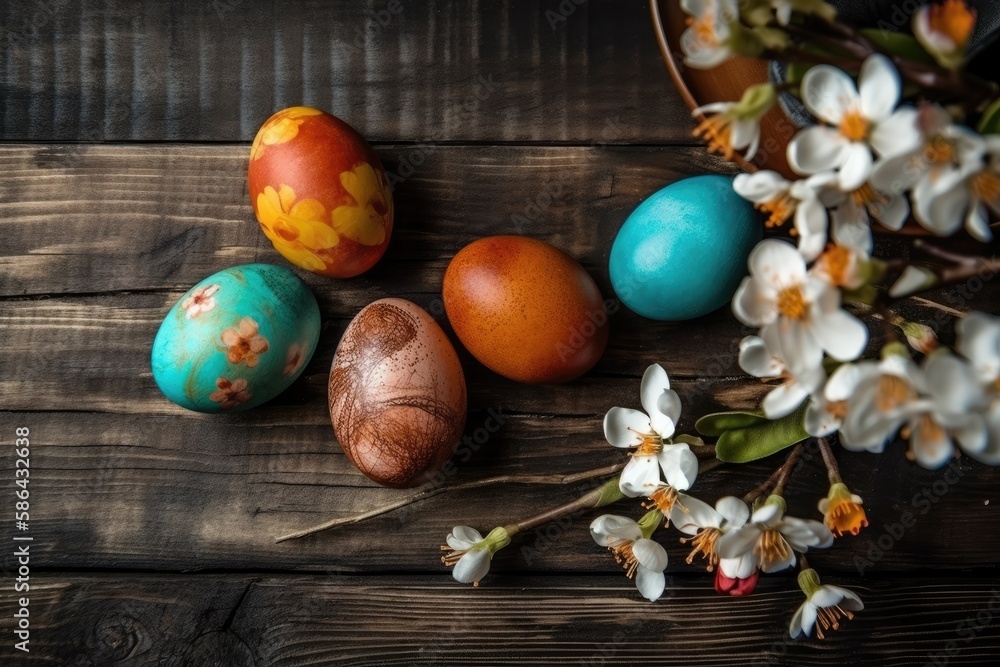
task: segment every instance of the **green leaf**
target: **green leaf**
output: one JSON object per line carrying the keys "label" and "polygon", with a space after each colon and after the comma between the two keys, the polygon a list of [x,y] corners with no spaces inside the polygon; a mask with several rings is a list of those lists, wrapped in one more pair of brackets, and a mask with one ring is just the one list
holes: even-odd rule
{"label": "green leaf", "polygon": [[731,463],[744,463],[764,458],[810,437],[804,428],[805,404],[793,413],[779,420],[759,422],[746,427],[729,430],[722,434],[716,444],[716,455],[719,460]]}
{"label": "green leaf", "polygon": [[995,134],[1000,133],[1000,98],[991,103],[983,114],[977,129],[980,134]]}
{"label": "green leaf", "polygon": [[697,436],[686,434],[682,434],[672,438],[671,441],[675,444],[687,444],[691,446],[705,446],[705,443],[703,439]]}
{"label": "green leaf", "polygon": [[715,437],[733,429],[739,429],[767,420],[762,412],[742,411],[730,411],[709,414],[698,419],[696,423],[696,430],[703,435]]}
{"label": "green leaf", "polygon": [[882,50],[890,54],[904,57],[928,65],[937,65],[936,61],[912,35],[876,28],[866,28],[859,31]]}

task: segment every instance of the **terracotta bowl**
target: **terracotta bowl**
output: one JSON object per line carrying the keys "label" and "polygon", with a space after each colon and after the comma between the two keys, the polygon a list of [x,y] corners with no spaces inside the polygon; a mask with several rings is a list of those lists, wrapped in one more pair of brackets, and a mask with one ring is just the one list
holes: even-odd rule
{"label": "terracotta bowl", "polygon": [[[664,58],[674,81],[683,98],[691,109],[708,103],[738,100],[747,86],[768,81],[766,63],[753,59],[736,57],[711,70],[700,70],[687,67],[683,61],[683,53],[680,47],[680,36],[687,27],[686,16],[677,0],[651,0],[650,7],[653,26]],[[752,161],[737,160],[750,172],[760,168],[772,169],[789,178],[793,176],[786,161],[786,146],[797,129],[777,105],[762,119],[760,148]]]}

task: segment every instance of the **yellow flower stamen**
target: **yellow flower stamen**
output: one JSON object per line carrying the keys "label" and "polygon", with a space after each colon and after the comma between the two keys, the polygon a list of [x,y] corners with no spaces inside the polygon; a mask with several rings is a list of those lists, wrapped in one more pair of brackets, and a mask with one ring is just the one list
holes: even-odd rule
{"label": "yellow flower stamen", "polygon": [[781,226],[791,217],[795,210],[796,206],[795,200],[787,193],[762,203],[756,204],[756,208],[769,216],[764,223],[767,228],[776,228]]}
{"label": "yellow flower stamen", "polygon": [[817,261],[817,269],[826,275],[835,286],[842,287],[847,284],[850,270],[854,264],[852,251],[848,248],[843,246],[830,246]]}
{"label": "yellow flower stamen", "polygon": [[856,535],[869,524],[864,510],[856,498],[841,481],[832,485],[828,495],[820,504],[820,509],[824,514],[824,523],[835,535],[840,536],[846,533]]}
{"label": "yellow flower stamen", "polygon": [[633,429],[629,429],[636,433],[642,440],[633,453],[633,456],[654,456],[663,450],[663,443],[662,439],[658,434],[652,433],[640,433]]}
{"label": "yellow flower stamen", "polygon": [[695,137],[706,141],[708,150],[721,155],[727,160],[731,160],[735,154],[735,150],[732,144],[732,119],[725,112],[706,117],[698,124],[693,133]]}
{"label": "yellow flower stamen", "polygon": [[857,110],[852,109],[843,115],[838,128],[841,134],[848,139],[855,142],[862,141],[866,139],[870,130],[870,122]]}
{"label": "yellow flower stamen", "polygon": [[773,563],[788,560],[791,556],[791,547],[778,530],[774,529],[764,530],[754,547],[754,553],[760,561],[762,566],[765,570]]}
{"label": "yellow flower stamen", "polygon": [[878,410],[884,413],[895,409],[916,397],[912,386],[900,376],[886,374],[879,377],[876,394],[875,405]]}
{"label": "yellow flower stamen", "polygon": [[971,180],[971,188],[976,198],[996,208],[1000,200],[1000,175],[992,171],[988,171],[984,170],[976,175]]}
{"label": "yellow flower stamen", "polygon": [[798,320],[804,320],[808,315],[808,306],[810,305],[805,299],[801,286],[795,285],[783,289],[779,292],[776,303],[776,308],[780,314],[791,319]]}
{"label": "yellow flower stamen", "polygon": [[932,6],[929,10],[928,22],[932,31],[945,35],[959,48],[963,48],[966,44],[975,24],[976,18],[976,11],[966,5],[963,0],[945,0],[942,4]]}
{"label": "yellow flower stamen", "polygon": [[715,47],[719,46],[719,40],[715,30],[715,8],[710,3],[700,17],[689,17],[685,20],[700,44],[710,47]]}
{"label": "yellow flower stamen", "polygon": [[678,501],[679,497],[679,492],[671,486],[667,485],[659,485],[648,497],[648,502],[641,503],[645,509],[658,509],[666,518],[666,522],[669,523],[669,513]]}
{"label": "yellow flower stamen", "polygon": [[714,527],[710,527],[702,530],[692,537],[684,538],[680,540],[683,543],[691,543],[692,549],[691,553],[687,556],[686,562],[691,565],[695,559],[699,557],[707,561],[706,570],[712,572],[719,561],[719,557],[716,548],[718,540],[722,534],[721,530]]}
{"label": "yellow flower stamen", "polygon": [[616,544],[608,547],[612,552],[617,563],[623,566],[628,578],[633,578],[637,570],[639,563],[633,552],[633,546],[634,542],[630,540],[624,540]]}
{"label": "yellow flower stamen", "polygon": [[954,145],[943,137],[939,136],[935,136],[924,145],[922,156],[925,161],[933,165],[942,165],[951,164],[955,158],[955,150]]}
{"label": "yellow flower stamen", "polygon": [[846,418],[848,410],[848,402],[844,399],[839,401],[832,401],[828,403],[826,409],[828,413],[838,420],[842,421]]}
{"label": "yellow flower stamen", "polygon": [[834,630],[838,630],[840,626],[840,619],[845,616],[848,620],[852,620],[854,616],[853,613],[840,607],[839,605],[834,605],[836,606],[819,608],[817,618],[818,621],[817,634],[820,639],[825,639],[824,631]]}
{"label": "yellow flower stamen", "polygon": [[441,562],[448,566],[454,566],[469,550],[456,550],[447,545],[440,545],[440,550],[447,552],[441,558]]}

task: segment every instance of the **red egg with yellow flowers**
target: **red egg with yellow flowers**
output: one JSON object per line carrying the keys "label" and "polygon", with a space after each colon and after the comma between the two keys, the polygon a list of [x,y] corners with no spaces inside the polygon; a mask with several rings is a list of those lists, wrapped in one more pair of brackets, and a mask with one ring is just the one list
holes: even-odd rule
{"label": "red egg with yellow flowers", "polygon": [[386,172],[372,148],[358,132],[336,117],[319,109],[301,106],[284,109],[271,116],[258,131],[251,148],[248,178],[253,209],[262,229],[277,251],[293,264],[318,274],[339,279],[356,276],[371,268],[383,255],[389,242],[393,224],[393,200]]}

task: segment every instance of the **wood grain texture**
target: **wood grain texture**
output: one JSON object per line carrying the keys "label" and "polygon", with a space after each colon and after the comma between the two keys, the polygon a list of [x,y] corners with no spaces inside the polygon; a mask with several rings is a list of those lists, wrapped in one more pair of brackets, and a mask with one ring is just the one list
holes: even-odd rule
{"label": "wood grain texture", "polygon": [[476,1],[358,0],[205,0],[184,2],[93,0],[35,0],[0,4],[0,139],[59,141],[249,141],[272,112],[299,104],[318,106],[342,118],[373,141],[603,141],[653,143],[688,140],[691,123],[656,48],[646,3],[592,0],[560,10],[561,0]]}
{"label": "wood grain texture", "polygon": [[[324,319],[320,347],[300,381],[265,408],[244,415],[207,417],[183,410],[164,399],[151,379],[148,349],[164,314],[192,283],[226,266],[255,261],[283,262],[257,228],[245,193],[246,146],[22,146],[0,147],[0,221],[4,242],[0,266],[0,369],[0,417],[4,424],[28,424],[35,434],[33,482],[39,498],[35,526],[46,543],[39,556],[47,567],[117,567],[170,570],[210,568],[439,572],[435,549],[454,523],[473,522],[485,530],[587,491],[587,483],[560,490],[540,483],[537,476],[608,466],[622,457],[602,439],[600,419],[612,405],[637,406],[640,374],[648,363],[664,362],[685,405],[681,428],[690,431],[696,416],[721,407],[750,407],[767,389],[736,366],[737,341],[748,332],[725,311],[682,325],[645,321],[613,302],[609,348],[593,371],[566,386],[521,386],[484,369],[453,338],[440,299],[441,276],[453,252],[478,236],[511,231],[513,213],[534,205],[524,233],[547,238],[581,259],[605,295],[612,298],[605,260],[618,224],[643,197],[666,181],[719,166],[701,151],[685,148],[437,147],[398,188],[399,225],[388,255],[372,273],[352,281],[329,280],[300,271],[318,297]],[[324,397],[335,346],[351,318],[367,304],[386,295],[407,298],[426,308],[455,341],[469,384],[470,413],[465,436],[481,437],[491,409],[506,415],[501,430],[460,450],[446,486],[505,475],[524,483],[440,495],[366,524],[279,546],[271,538],[336,517],[363,512],[413,493],[377,488],[348,463],[334,440]],[[916,469],[897,450],[882,458],[844,454],[849,483],[867,500],[874,529],[818,557],[825,567],[856,572],[855,557],[874,547],[871,570],[922,569],[929,561],[944,568],[997,565],[994,507],[986,505],[998,478],[994,470],[964,460],[959,481],[936,495],[933,485],[941,474]],[[586,532],[587,517],[578,517],[571,530],[559,529],[558,545],[544,528],[498,558],[498,568],[604,572],[607,565]],[[707,496],[746,492],[766,476],[770,461],[743,470],[720,469],[698,483]],[[826,484],[818,460],[792,484],[793,508],[810,517]],[[919,514],[919,526],[880,550],[877,543],[906,510]],[[971,305],[961,293],[949,290],[934,297],[961,310]],[[410,148],[381,146],[388,163],[398,168]],[[940,311],[911,305],[907,315],[933,323]],[[994,303],[997,286],[987,282],[977,295],[981,304]]]}
{"label": "wood grain texture", "polygon": [[[63,145],[0,145],[0,222],[5,232],[0,252],[0,296],[119,291],[183,289],[220,268],[257,261],[285,263],[261,232],[252,212],[246,182],[248,146],[81,146]],[[313,287],[351,295],[365,289],[367,298],[430,283],[438,293],[446,262],[460,248],[485,234],[520,233],[544,238],[578,258],[593,274],[605,275],[610,243],[622,221],[640,201],[666,183],[685,176],[724,168],[722,163],[696,148],[656,147],[375,146],[388,170],[397,175],[395,232],[385,258],[371,271],[352,281],[328,280],[300,271]]]}
{"label": "wood grain texture", "polygon": [[[789,577],[765,577],[752,597],[736,600],[720,597],[700,579],[670,578],[668,595],[655,604],[644,602],[624,576],[576,577],[507,577],[475,589],[438,577],[356,577],[245,575],[130,576],[45,574],[32,587],[34,636],[31,655],[17,664],[137,667],[141,665],[275,667],[310,665],[546,665],[561,661],[574,664],[721,665],[811,664],[822,665],[988,664],[1000,649],[1000,580],[940,578],[934,582],[876,579],[838,581],[863,595],[867,607],[824,641],[788,639],[788,621],[803,597]],[[9,619],[14,607],[4,599],[0,612]]]}

